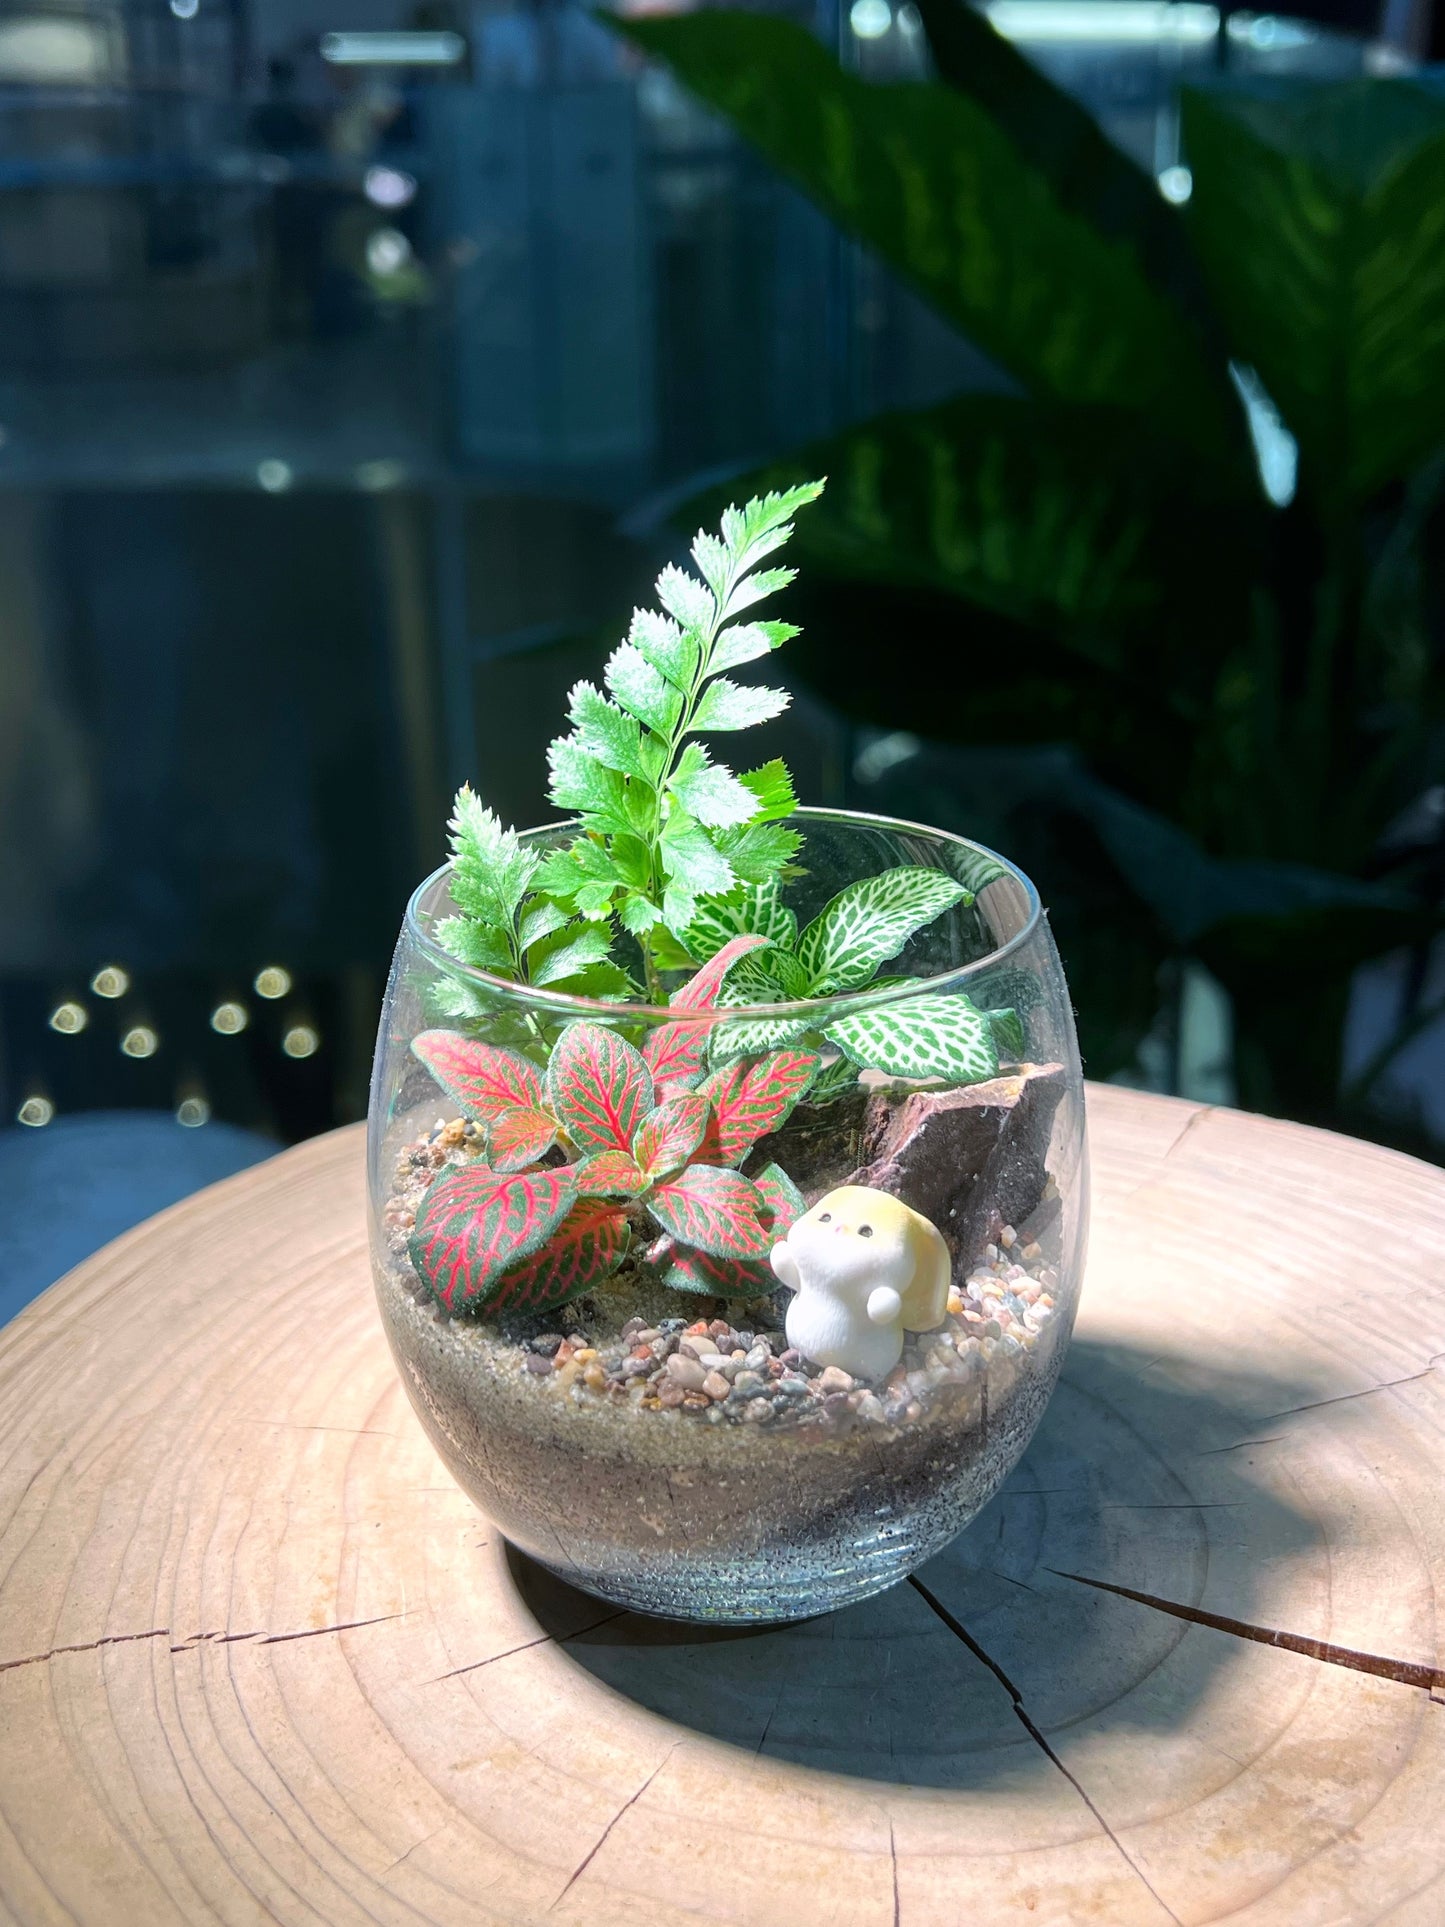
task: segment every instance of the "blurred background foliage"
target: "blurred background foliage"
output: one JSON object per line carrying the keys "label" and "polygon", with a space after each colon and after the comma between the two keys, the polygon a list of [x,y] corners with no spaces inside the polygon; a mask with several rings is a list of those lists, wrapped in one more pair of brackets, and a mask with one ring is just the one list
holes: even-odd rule
{"label": "blurred background foliage", "polygon": [[25,0],[0,15],[0,1111],[34,1128],[80,1110],[149,1109],[296,1138],[361,1113],[380,988],[407,891],[441,856],[448,793],[465,776],[518,824],[545,816],[543,752],[565,701],[700,518],[755,483],[827,469],[829,493],[800,525],[792,711],[767,731],[809,799],[934,821],[1006,849],[1040,882],[1066,957],[1090,1073],[1333,1123],[1438,1156],[1445,1145],[1445,805],[1441,705],[1445,345],[1445,143],[1437,18],[1423,0],[1316,0],[1288,17],[1144,0],[777,0],[753,12],[593,12],[555,0]]}
{"label": "blurred background foliage", "polygon": [[[1386,833],[1442,778],[1445,658],[1431,629],[1445,556],[1445,96],[1413,80],[1363,79],[1300,92],[1268,86],[1183,90],[1181,126],[1192,190],[1181,212],[980,14],[955,0],[920,0],[939,80],[886,87],[862,84],[792,22],[723,11],[626,23],[628,37],[671,67],[836,220],[886,258],[1018,383],[1016,396],[958,399],[852,428],[764,471],[768,481],[801,464],[832,483],[798,543],[821,606],[805,644],[812,681],[865,720],[949,737],[982,753],[987,787],[1085,820],[1147,915],[1135,940],[1157,959],[1203,961],[1234,999],[1237,1083],[1246,1104],[1324,1122],[1359,1121],[1393,1056],[1382,1046],[1363,1076],[1340,1082],[1351,971],[1399,945],[1428,945],[1439,926],[1438,869],[1426,850],[1381,872]],[[1082,1017],[1108,1010],[1119,941],[1084,921],[1068,947]],[[1250,446],[1248,398],[1298,449],[1287,484]],[[1136,1001],[1109,1041],[1092,1039],[1095,1069],[1123,1069],[1144,1013]],[[948,625],[941,596],[969,604],[970,621]]]}

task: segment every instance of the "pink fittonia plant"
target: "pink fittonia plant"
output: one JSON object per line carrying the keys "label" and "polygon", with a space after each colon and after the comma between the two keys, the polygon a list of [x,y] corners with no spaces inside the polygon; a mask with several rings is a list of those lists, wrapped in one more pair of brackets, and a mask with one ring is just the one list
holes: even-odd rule
{"label": "pink fittonia plant", "polygon": [[[413,1264],[439,1301],[453,1313],[470,1307],[543,1309],[595,1288],[627,1258],[636,1233],[656,1232],[645,1259],[674,1288],[718,1295],[755,1295],[772,1287],[765,1256],[804,1208],[798,1190],[775,1164],[749,1179],[737,1168],[763,1137],[780,1128],[819,1070],[819,1055],[791,1046],[705,1074],[701,1052],[687,1053],[671,1032],[689,1027],[681,1020],[654,1031],[646,1052],[588,1020],[569,1023],[552,1047],[546,1073],[517,1052],[440,1029],[420,1034],[412,1049],[484,1133],[484,1157],[441,1176],[422,1200],[409,1246]],[[752,945],[742,938],[676,994],[672,1007],[701,1011],[713,1005],[729,963]]]}

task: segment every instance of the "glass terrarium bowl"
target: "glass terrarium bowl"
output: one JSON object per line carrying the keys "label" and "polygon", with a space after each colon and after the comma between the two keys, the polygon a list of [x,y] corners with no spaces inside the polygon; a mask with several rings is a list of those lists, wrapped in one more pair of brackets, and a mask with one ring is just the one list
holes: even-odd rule
{"label": "glass terrarium bowl", "polygon": [[[427,880],[409,903],[383,1010],[371,1097],[369,1160],[373,1269],[381,1316],[405,1388],[429,1437],[459,1483],[517,1547],[589,1593],[649,1613],[729,1624],[800,1618],[848,1604],[896,1583],[968,1524],[1020,1458],[1054,1387],[1075,1315],[1089,1208],[1082,1081],[1066,983],[1035,889],[1017,869],[965,839],[900,822],[829,811],[799,812],[804,874],[783,890],[801,928],[847,884],[902,866],[940,871],[974,891],[916,935],[877,984],[820,1002],[700,1008],[605,1003],[516,986],[455,962],[432,934],[451,909],[446,869]],[[591,1203],[613,1270],[596,1282],[596,1240],[581,1239],[577,1295],[535,1306],[536,1261],[484,1308],[449,1311],[418,1270],[430,1252],[417,1227],[445,1223],[438,1186],[476,1165],[468,1184],[488,1183],[487,1130],[434,1072],[475,1041],[534,1063],[546,1103],[548,1057],[577,1022],[626,1040],[659,1073],[641,1108],[712,1067],[763,1062],[771,1048],[818,1055],[813,1082],[778,1127],[733,1161],[745,1176],[784,1170],[795,1188],[790,1208],[763,1184],[789,1248],[816,1250],[828,1194],[854,1186],[851,1229],[887,1245],[888,1222],[917,1213],[938,1231],[939,1296],[904,1334],[896,1364],[875,1347],[862,1371],[821,1364],[789,1340],[791,1291],[775,1277],[769,1249],[740,1267],[683,1258],[642,1197]],[[910,1010],[912,1024],[959,1016],[988,1042],[965,1083],[856,1069],[836,1042]],[[581,1151],[562,1134],[533,1166],[540,1188],[554,1192]],[[569,839],[563,826],[531,833],[544,846]],[[784,1228],[805,1205],[812,1215],[794,1234]]]}

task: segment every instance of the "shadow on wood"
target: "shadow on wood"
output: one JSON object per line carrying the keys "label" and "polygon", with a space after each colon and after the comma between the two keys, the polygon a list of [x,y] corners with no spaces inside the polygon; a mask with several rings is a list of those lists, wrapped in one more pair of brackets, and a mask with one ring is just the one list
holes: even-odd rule
{"label": "shadow on wood", "polygon": [[[921,1786],[972,1789],[1055,1768],[1042,1734],[1090,1717],[1166,1734],[1186,1727],[1214,1672],[1237,1657],[1239,1635],[1218,1631],[1190,1642],[1189,1659],[1152,1693],[1137,1690],[1180,1646],[1204,1597],[1211,1568],[1230,1567],[1230,1613],[1251,1623],[1270,1610],[1267,1571],[1311,1547],[1317,1529],[1255,1475],[1255,1413],[1283,1411],[1308,1399],[1311,1390],[1256,1371],[1207,1385],[1191,1362],[1076,1338],[1058,1391],[1020,1466],[970,1528],[912,1580],[846,1611],[780,1629],[707,1628],[624,1613],[597,1621],[573,1588],[513,1549],[508,1563],[531,1613],[579,1667],[652,1712],[750,1752],[835,1773]],[[1091,1579],[1184,1608],[1183,1617],[1086,1583]],[[1251,1549],[1257,1550],[1261,1587],[1250,1589]]]}

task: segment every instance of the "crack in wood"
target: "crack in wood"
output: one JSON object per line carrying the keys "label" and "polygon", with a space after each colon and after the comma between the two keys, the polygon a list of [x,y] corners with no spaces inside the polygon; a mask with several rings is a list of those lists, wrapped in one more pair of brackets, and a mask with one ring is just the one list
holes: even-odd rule
{"label": "crack in wood", "polygon": [[1055,1575],[1135,1602],[1188,1622],[1328,1663],[1426,1690],[1433,1695],[1445,1685],[1445,1673],[1435,1667],[1370,1653],[1331,1642],[1247,1622],[1094,1578],[1049,1568]]}
{"label": "crack in wood", "polygon": [[1056,1752],[1028,1712],[1021,1693],[1004,1670],[919,1578],[914,1574],[907,1579],[936,1615],[968,1648],[975,1658],[993,1674],[1009,1697],[1015,1715],[1027,1733],[1048,1759],[1067,1780],[1125,1862],[1176,1927],[1184,1926],[1130,1854],[1077,1778]]}
{"label": "crack in wood", "polygon": [[[271,1633],[263,1629],[243,1632],[205,1631],[190,1635],[168,1649],[173,1654],[197,1651],[204,1644],[251,1642],[262,1644],[282,1643],[384,1623],[406,1615],[398,1613],[281,1633]],[[35,1664],[45,1663],[59,1656],[96,1651],[109,1646],[172,1637],[171,1628],[158,1628],[136,1633],[103,1636],[93,1641],[58,1646],[46,1652],[0,1661],[0,1673]]]}
{"label": "crack in wood", "polygon": [[617,1825],[625,1815],[640,1799],[658,1777],[682,1742],[677,1740],[643,1783],[616,1813],[590,1851],[568,1879],[567,1883],[548,1908],[549,1913],[556,1909],[598,1854]]}
{"label": "crack in wood", "polygon": [[545,1632],[532,1639],[479,1660],[454,1669],[421,1683],[426,1685],[435,1684],[471,1673],[516,1654],[550,1643],[562,1646],[624,1615],[627,1608],[618,1608],[560,1638],[551,1633]]}
{"label": "crack in wood", "polygon": [[1411,1374],[1352,1392],[1310,1402],[1297,1407],[1267,1415],[1258,1422],[1271,1423],[1312,1411],[1363,1398],[1418,1382],[1431,1376],[1445,1357],[1445,1353],[1437,1353],[1431,1357],[1424,1368]]}
{"label": "crack in wood", "polygon": [[900,1901],[895,1833],[893,1819],[889,1819],[889,1841],[891,1865],[893,1911],[892,1915],[893,1927],[900,1927]]}

